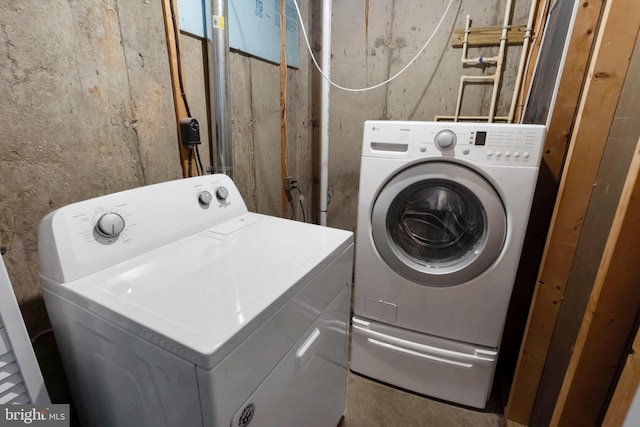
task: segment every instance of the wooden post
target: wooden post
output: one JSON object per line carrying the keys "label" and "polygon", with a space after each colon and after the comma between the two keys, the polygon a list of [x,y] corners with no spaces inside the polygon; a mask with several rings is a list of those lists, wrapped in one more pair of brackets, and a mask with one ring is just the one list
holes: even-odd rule
{"label": "wooden post", "polygon": [[[542,374],[562,299],[573,261],[593,186],[638,30],[640,14],[640,3],[632,0],[613,0],[606,5],[573,132],[554,212],[522,345],[506,411],[507,419],[528,424]],[[559,92],[547,140],[544,161],[551,171],[559,174],[562,168],[566,144],[574,117],[575,103],[581,84],[579,76],[587,57],[592,35],[603,5],[601,1],[581,3],[571,37],[569,53],[564,68]]]}
{"label": "wooden post", "polygon": [[287,138],[286,115],[286,94],[287,74],[286,51],[286,15],[285,0],[280,0],[280,69],[280,108],[281,152],[281,185],[282,207],[282,216],[286,217],[288,209],[288,197],[284,187],[284,182],[288,172],[288,149]]}
{"label": "wooden post", "polygon": [[640,332],[636,334],[632,347],[632,352],[627,358],[623,371],[615,389],[615,391],[607,410],[605,418],[602,425],[604,427],[618,427],[622,425],[625,419],[634,398],[640,385]]}
{"label": "wooden post", "polygon": [[[166,35],[171,77],[175,111],[177,126],[178,142],[181,164],[183,172],[183,177],[188,177],[189,163],[189,152],[191,151],[182,144],[182,138],[180,130],[180,120],[188,117],[187,108],[183,98],[184,82],[182,82],[182,90],[179,79],[179,67],[183,70],[182,61],[182,57],[178,55],[180,40],[174,35],[179,34],[178,22],[178,14],[176,6],[173,0],[162,0],[163,12]],[[192,177],[197,169],[195,159],[192,159]]]}
{"label": "wooden post", "polygon": [[637,250],[640,245],[640,178],[640,140],[639,140],[618,205],[585,314],[583,318],[574,349],[551,420],[551,426],[587,426],[596,425],[612,379],[634,323],[640,304],[640,263],[637,258]]}

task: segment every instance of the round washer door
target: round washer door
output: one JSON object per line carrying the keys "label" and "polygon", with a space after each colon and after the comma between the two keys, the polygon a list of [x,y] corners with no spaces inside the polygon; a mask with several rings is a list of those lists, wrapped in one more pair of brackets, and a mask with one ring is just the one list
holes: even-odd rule
{"label": "round washer door", "polygon": [[427,286],[455,286],[466,282],[483,273],[501,254],[506,234],[506,215],[501,199],[491,184],[480,175],[468,168],[458,164],[445,162],[425,162],[402,171],[386,184],[376,199],[372,213],[372,232],[375,245],[382,258],[395,272],[412,281]]}

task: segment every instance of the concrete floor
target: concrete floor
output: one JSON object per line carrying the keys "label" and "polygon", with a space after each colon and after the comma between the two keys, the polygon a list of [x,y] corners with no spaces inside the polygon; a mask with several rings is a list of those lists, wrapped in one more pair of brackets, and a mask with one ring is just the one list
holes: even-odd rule
{"label": "concrete floor", "polygon": [[386,427],[403,426],[420,427],[424,426],[443,427],[502,427],[506,425],[502,415],[494,413],[477,411],[426,398],[400,390],[398,390],[349,372],[347,382],[347,399],[345,415],[338,427]]}

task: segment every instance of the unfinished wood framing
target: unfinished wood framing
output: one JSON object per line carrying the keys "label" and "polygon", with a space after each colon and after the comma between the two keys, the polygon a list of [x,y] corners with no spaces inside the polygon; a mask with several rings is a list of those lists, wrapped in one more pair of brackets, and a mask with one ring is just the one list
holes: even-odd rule
{"label": "unfinished wood framing", "polygon": [[186,89],[183,81],[181,86],[179,75],[179,69],[184,69],[182,62],[182,57],[178,53],[180,46],[180,37],[176,38],[175,33],[179,34],[179,28],[175,28],[174,22],[179,23],[177,7],[171,0],[162,0],[165,29],[166,35],[173,94],[176,118],[177,123],[178,141],[181,164],[183,173],[183,178],[189,176],[188,170],[191,169],[192,177],[197,170],[194,158],[191,162],[191,168],[189,168],[189,158],[190,150],[183,145],[180,129],[180,120],[188,117],[187,108],[183,99],[183,90],[186,97]]}
{"label": "unfinished wood framing", "polygon": [[594,37],[598,27],[598,23],[605,1],[599,0],[584,2],[578,9],[560,82],[557,96],[545,146],[544,161],[557,180],[559,180],[571,135],[571,131],[583,83],[594,41]]}
{"label": "unfinished wood framing", "polygon": [[636,43],[609,133],[592,193],[564,294],[539,387],[543,392],[538,393],[531,416],[531,425],[549,425],[573,351],[595,281],[601,259],[603,255],[630,164],[633,157],[640,132],[640,122],[636,113],[640,110],[640,78],[640,46]]}
{"label": "unfinished wood framing", "polygon": [[637,333],[632,346],[632,352],[627,358],[624,367],[613,396],[606,413],[602,426],[605,427],[617,427],[622,425],[633,401],[640,384],[640,333]]}
{"label": "unfinished wood framing", "polygon": [[569,426],[596,425],[619,361],[634,323],[640,302],[640,287],[636,285],[640,280],[640,265],[637,261],[637,249],[640,245],[640,225],[637,220],[640,216],[640,139],[627,177],[587,307],[551,421],[552,426]]}
{"label": "unfinished wood framing", "polygon": [[[608,3],[603,14],[603,23],[600,30],[577,118],[555,208],[523,341],[506,411],[507,419],[528,424],[563,296],[601,158],[637,33],[640,5],[630,0],[616,0]],[[571,37],[569,52],[561,79],[561,83],[547,141],[544,161],[552,172],[560,174],[567,140],[573,120],[576,102],[581,85],[580,71],[584,72],[592,37],[603,2],[589,3],[585,2],[579,10]]]}

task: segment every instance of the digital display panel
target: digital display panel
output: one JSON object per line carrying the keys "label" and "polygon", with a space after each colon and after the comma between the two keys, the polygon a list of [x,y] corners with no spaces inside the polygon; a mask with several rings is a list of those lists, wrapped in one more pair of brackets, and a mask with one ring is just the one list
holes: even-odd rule
{"label": "digital display panel", "polygon": [[480,146],[484,146],[486,141],[486,137],[487,133],[484,131],[477,131],[474,145]]}

